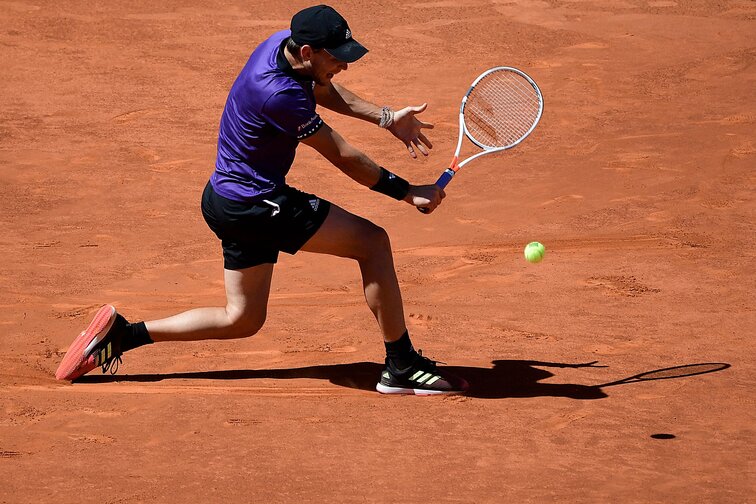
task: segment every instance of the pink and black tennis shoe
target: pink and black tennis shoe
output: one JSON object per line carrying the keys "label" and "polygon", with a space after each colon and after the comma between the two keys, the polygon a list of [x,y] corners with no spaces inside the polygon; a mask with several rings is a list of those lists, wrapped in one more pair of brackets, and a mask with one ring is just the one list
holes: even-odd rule
{"label": "pink and black tennis shoe", "polygon": [[72,381],[80,377],[98,367],[102,367],[103,372],[115,373],[121,360],[122,351],[121,344],[128,321],[118,313],[112,305],[105,305],[100,308],[87,328],[78,335],[71,345],[55,373],[56,379]]}

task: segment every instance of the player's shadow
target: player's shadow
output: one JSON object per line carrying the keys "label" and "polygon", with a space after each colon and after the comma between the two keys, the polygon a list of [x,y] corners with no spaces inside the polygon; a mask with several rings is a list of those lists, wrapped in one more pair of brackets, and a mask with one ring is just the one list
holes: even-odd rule
{"label": "player's shadow", "polygon": [[[517,397],[521,398],[546,396],[588,400],[608,397],[600,386],[566,383],[542,383],[546,379],[556,375],[542,368],[572,368],[595,367],[595,362],[580,364],[557,363],[525,360],[495,360],[491,368],[463,366],[444,366],[443,368],[467,380],[471,386],[466,395],[471,397],[496,399]],[[89,375],[78,379],[76,383],[131,382],[156,382],[179,379],[238,380],[273,379],[280,380],[305,378],[326,380],[338,386],[373,391],[384,365],[371,362],[356,362],[347,364],[320,365],[297,368],[250,370],[233,370],[127,375]]]}

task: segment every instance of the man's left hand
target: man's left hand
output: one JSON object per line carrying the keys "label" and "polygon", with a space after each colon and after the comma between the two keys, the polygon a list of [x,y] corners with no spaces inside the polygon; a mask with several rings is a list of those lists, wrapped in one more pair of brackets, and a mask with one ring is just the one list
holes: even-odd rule
{"label": "man's left hand", "polygon": [[432,144],[422,132],[423,128],[433,129],[433,124],[423,122],[417,119],[415,115],[424,111],[427,107],[427,103],[420,106],[407,107],[395,112],[393,124],[388,129],[390,132],[404,143],[411,157],[417,159],[416,149],[420,151],[424,156],[428,156],[428,149],[432,149]]}

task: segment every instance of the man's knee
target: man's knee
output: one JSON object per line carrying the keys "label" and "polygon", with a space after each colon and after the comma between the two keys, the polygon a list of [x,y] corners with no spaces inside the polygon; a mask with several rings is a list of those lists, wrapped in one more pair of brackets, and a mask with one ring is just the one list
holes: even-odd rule
{"label": "man's knee", "polygon": [[242,338],[252,336],[259,332],[265,323],[266,313],[252,313],[236,312],[238,313],[229,312],[230,325],[228,330],[229,338]]}
{"label": "man's knee", "polygon": [[360,251],[361,253],[361,258],[369,258],[378,254],[382,255],[391,253],[391,245],[389,236],[385,229],[370,222],[370,225],[365,228],[361,242],[362,246]]}

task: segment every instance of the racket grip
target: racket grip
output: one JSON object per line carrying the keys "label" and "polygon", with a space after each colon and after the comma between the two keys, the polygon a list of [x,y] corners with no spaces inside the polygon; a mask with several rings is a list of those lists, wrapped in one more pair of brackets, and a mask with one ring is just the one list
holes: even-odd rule
{"label": "racket grip", "polygon": [[[439,178],[436,183],[436,185],[443,189],[448,185],[455,173],[452,169],[446,169]],[[418,211],[422,213],[429,213],[427,208],[418,207]]]}
{"label": "racket grip", "polygon": [[452,169],[446,169],[439,178],[436,183],[436,185],[443,189],[448,185],[455,173]]}

